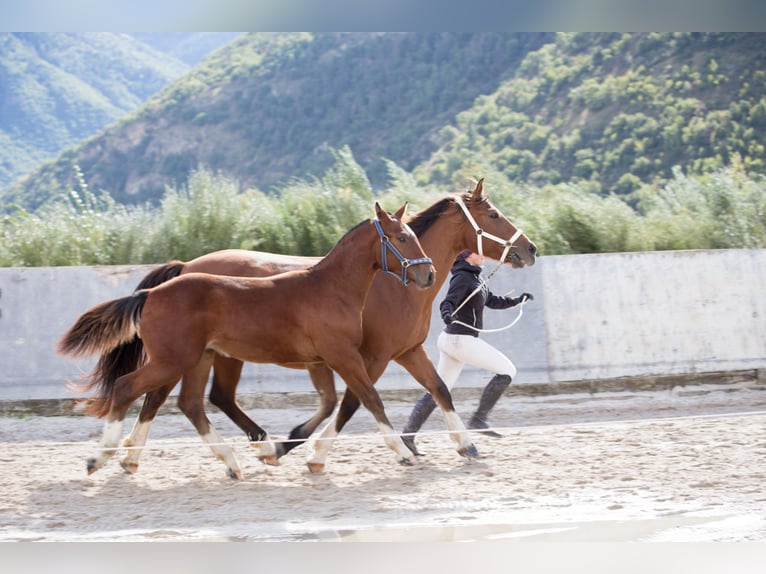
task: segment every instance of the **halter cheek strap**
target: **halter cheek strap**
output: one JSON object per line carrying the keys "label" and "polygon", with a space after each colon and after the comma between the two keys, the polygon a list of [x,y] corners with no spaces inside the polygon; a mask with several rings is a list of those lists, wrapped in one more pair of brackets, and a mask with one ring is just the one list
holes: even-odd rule
{"label": "halter cheek strap", "polygon": [[[393,244],[386,235],[383,230],[378,219],[372,219],[381,241],[381,249],[382,271],[395,277],[404,285],[408,285],[407,274],[408,267],[412,265],[425,264],[432,265],[432,260],[428,257],[424,257],[411,260],[403,256],[400,252]],[[387,260],[387,249],[398,259],[401,266],[401,276],[389,270]]]}
{"label": "halter cheek strap", "polygon": [[456,201],[476,233],[477,237],[478,254],[483,256],[483,238],[485,237],[499,244],[504,246],[504,250],[500,262],[504,262],[513,244],[522,236],[523,232],[521,229],[517,229],[510,239],[506,240],[487,232],[480,228],[465,204],[461,197],[457,197]]}

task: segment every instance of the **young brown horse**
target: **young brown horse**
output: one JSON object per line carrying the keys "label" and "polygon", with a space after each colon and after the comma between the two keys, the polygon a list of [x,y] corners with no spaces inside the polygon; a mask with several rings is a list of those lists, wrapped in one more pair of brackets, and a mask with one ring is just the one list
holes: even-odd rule
{"label": "young brown horse", "polygon": [[[59,352],[76,356],[108,351],[137,335],[142,339],[147,359],[141,367],[114,380],[91,380],[91,386],[100,385],[100,395],[91,401],[87,412],[106,417],[101,451],[87,462],[89,474],[99,469],[117,448],[127,408],[141,395],[176,384],[181,377],[197,371],[209,372],[215,353],[253,362],[289,365],[322,362],[336,370],[374,416],[386,443],[403,463],[413,462],[411,453],[394,432],[359,351],[363,339],[362,309],[376,269],[389,270],[388,251],[398,258],[391,268],[405,285],[409,279],[422,289],[433,285],[434,269],[413,232],[401,220],[407,204],[392,217],[375,204],[377,219],[363,222],[347,233],[324,259],[309,269],[290,271],[267,278],[228,277],[198,273],[182,276],[154,288],[94,306],[80,317],[59,342]],[[201,377],[186,377],[180,391],[179,406],[217,457],[223,459],[231,478],[243,478],[233,452],[214,431],[204,411],[204,385],[194,385]],[[264,432],[259,443],[262,458],[275,458],[275,447]]]}
{"label": "young brown horse", "polygon": [[[452,410],[452,401],[423,346],[429,331],[432,304],[457,254],[464,249],[483,250],[484,254],[497,260],[503,258],[514,267],[535,264],[536,247],[491,204],[484,193],[483,179],[467,194],[442,198],[407,221],[433,260],[437,273],[435,286],[427,291],[405,290],[404,294],[389,289],[383,276],[375,276],[363,314],[364,341],[360,349],[372,382],[377,381],[391,360],[395,360],[432,394],[446,415]],[[297,257],[242,250],[224,250],[205,255],[186,263],[175,261],[159,267],[146,276],[138,288],[152,287],[180,274],[199,272],[238,276],[265,276],[291,269],[305,268],[316,263],[318,258]],[[235,394],[243,363],[237,359],[216,355],[210,401],[225,413],[254,441],[263,431],[237,404]],[[307,439],[321,423],[331,415],[337,403],[333,372],[326,364],[305,365],[320,396],[320,405],[314,417],[292,429],[288,441],[275,444],[278,458]],[[144,404],[126,445],[141,446],[145,444],[153,418],[173,387],[169,386],[147,394]],[[104,373],[134,370],[142,354],[141,341],[135,338],[102,357],[96,370]],[[333,432],[337,435],[359,406],[359,399],[348,388],[334,423],[327,426],[325,436]],[[323,448],[308,463],[313,472],[323,469],[330,442],[322,441]],[[136,472],[141,449],[132,449],[122,463],[128,472]],[[194,372],[206,380],[209,373]]]}

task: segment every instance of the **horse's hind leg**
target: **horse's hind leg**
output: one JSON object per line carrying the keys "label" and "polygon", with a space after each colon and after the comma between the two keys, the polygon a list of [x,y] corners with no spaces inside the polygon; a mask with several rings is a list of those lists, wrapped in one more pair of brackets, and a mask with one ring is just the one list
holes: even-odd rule
{"label": "horse's hind leg", "polygon": [[226,465],[228,474],[231,478],[239,480],[243,478],[241,469],[230,446],[226,444],[210,423],[204,409],[204,393],[210,368],[212,364],[214,355],[213,351],[206,351],[198,364],[184,374],[178,401],[179,408],[193,424],[203,441],[209,445],[214,455]]}
{"label": "horse's hind leg", "polygon": [[[236,388],[239,382],[243,364],[240,360],[226,357],[216,354],[213,365],[214,372],[212,385],[209,397],[211,402],[232,420],[247,436],[249,440],[257,444],[260,449],[261,442],[268,439],[268,433],[251,419],[242,409],[236,400]],[[269,458],[268,462],[275,462]]]}
{"label": "horse's hind leg", "polygon": [[114,455],[118,447],[126,412],[131,404],[144,393],[167,385],[174,386],[180,376],[175,367],[159,365],[149,362],[135,371],[119,377],[115,382],[111,397],[111,406],[106,418],[100,449],[97,454],[87,460],[87,467],[89,475],[101,468],[110,457]]}
{"label": "horse's hind leg", "polygon": [[145,445],[154,419],[160,407],[167,399],[175,384],[174,383],[146,393],[143,405],[134,425],[130,435],[123,440],[122,445],[129,449],[127,454],[121,462],[122,468],[127,472],[133,474],[138,470],[138,465],[142,450]]}
{"label": "horse's hind leg", "polygon": [[337,403],[337,397],[333,372],[326,364],[314,364],[307,367],[314,386],[320,396],[320,405],[316,413],[308,420],[292,429],[288,440],[276,443],[277,456],[280,457],[306,441],[321,423],[331,415]]}
{"label": "horse's hind leg", "polygon": [[478,457],[479,453],[474,445],[464,424],[455,410],[449,390],[439,376],[424,347],[421,345],[396,359],[431,395],[443,411],[446,425],[450,433],[450,438],[456,443],[459,454],[469,459]]}

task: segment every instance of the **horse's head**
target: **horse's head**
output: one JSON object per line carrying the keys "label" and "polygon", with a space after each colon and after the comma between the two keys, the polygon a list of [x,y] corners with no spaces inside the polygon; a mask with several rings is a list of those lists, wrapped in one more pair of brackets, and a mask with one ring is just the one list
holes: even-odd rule
{"label": "horse's head", "polygon": [[407,202],[392,216],[387,212],[376,201],[375,210],[377,219],[373,220],[379,234],[382,247],[379,253],[380,259],[378,263],[383,271],[396,276],[405,285],[412,280],[421,289],[427,288],[434,284],[435,276],[435,269],[430,258],[426,256],[417,237],[407,225],[402,220],[406,211]]}
{"label": "horse's head", "polygon": [[457,199],[458,204],[464,213],[467,225],[463,248],[467,248],[496,260],[509,263],[515,268],[534,265],[537,251],[536,246],[528,239],[526,235],[505,217],[489,200],[483,193],[483,178],[476,185],[474,190]]}

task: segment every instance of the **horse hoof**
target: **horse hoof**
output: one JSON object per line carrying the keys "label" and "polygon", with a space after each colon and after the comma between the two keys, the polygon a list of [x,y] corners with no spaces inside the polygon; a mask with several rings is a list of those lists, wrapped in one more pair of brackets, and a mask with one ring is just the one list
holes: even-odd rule
{"label": "horse hoof", "polygon": [[279,466],[280,464],[278,458],[276,454],[267,455],[258,457],[261,462],[273,466]]}
{"label": "horse hoof", "polygon": [[229,468],[227,472],[227,473],[229,477],[230,478],[234,480],[243,480],[243,475],[241,470],[239,469],[235,469]]}
{"label": "horse hoof", "polygon": [[315,474],[323,472],[325,468],[325,464],[323,463],[311,462],[307,462],[307,464],[308,468],[311,473]]}
{"label": "horse hoof", "polygon": [[122,463],[121,461],[121,466],[126,473],[130,474],[134,474],[137,472],[138,468],[138,464],[136,463],[132,463],[123,461]]}
{"label": "horse hoof", "polygon": [[97,459],[95,458],[89,458],[87,461],[87,471],[88,475],[92,474],[100,468],[97,464]]}
{"label": "horse hoof", "polygon": [[469,459],[474,459],[479,458],[480,455],[476,447],[472,444],[467,447],[458,450],[458,453],[462,456]]}
{"label": "horse hoof", "polygon": [[399,460],[399,464],[403,466],[415,466],[415,464],[416,460],[414,454],[413,456],[406,458],[402,458]]}

